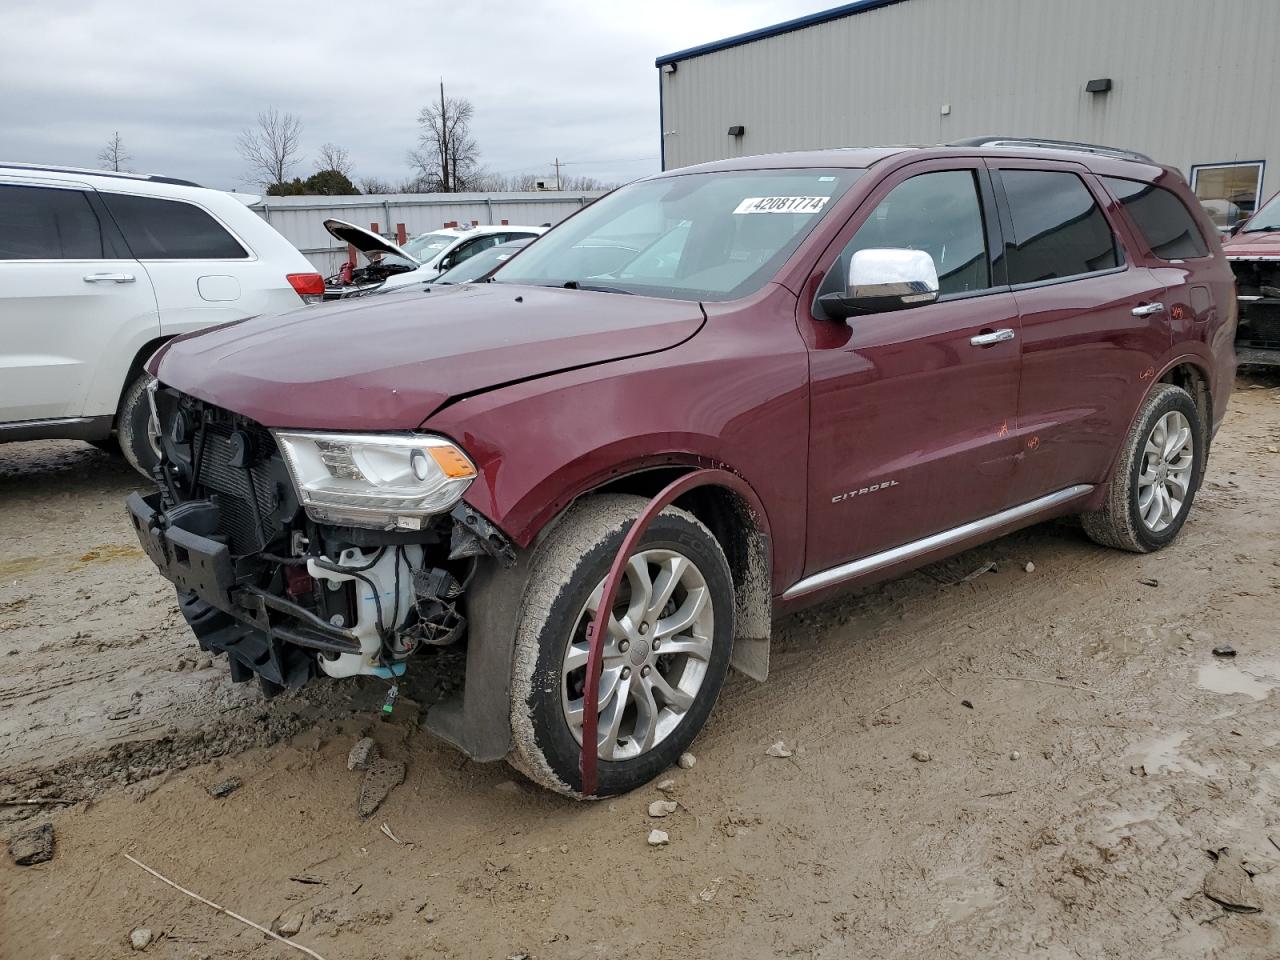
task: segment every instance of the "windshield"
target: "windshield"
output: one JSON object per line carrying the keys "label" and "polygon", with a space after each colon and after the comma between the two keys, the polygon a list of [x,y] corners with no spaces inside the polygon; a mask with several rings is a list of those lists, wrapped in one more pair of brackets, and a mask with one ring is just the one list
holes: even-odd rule
{"label": "windshield", "polygon": [[457,235],[442,233],[426,233],[418,236],[402,245],[402,249],[420,262],[426,262],[433,259],[458,239]]}
{"label": "windshield", "polygon": [[475,254],[461,263],[439,275],[432,282],[438,284],[454,284],[470,282],[482,278],[517,253],[528,241],[517,244],[502,244],[490,247]]}
{"label": "windshield", "polygon": [[1247,233],[1273,231],[1280,231],[1280,193],[1272,197],[1253,218],[1249,220],[1243,231]]}
{"label": "windshield", "polygon": [[590,288],[674,299],[729,301],[762,288],[843,193],[865,172],[857,169],[793,169],[770,171],[732,171],[689,174],[638,182],[606,196],[546,235],[494,277],[495,282]]}

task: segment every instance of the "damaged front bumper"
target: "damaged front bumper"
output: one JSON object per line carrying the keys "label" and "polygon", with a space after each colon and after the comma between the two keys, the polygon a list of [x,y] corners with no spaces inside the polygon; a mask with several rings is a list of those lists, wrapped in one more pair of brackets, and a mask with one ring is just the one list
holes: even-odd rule
{"label": "damaged front bumper", "polygon": [[301,687],[313,674],[317,653],[335,657],[358,657],[363,653],[359,635],[326,621],[297,603],[239,579],[227,544],[211,538],[217,526],[216,505],[209,501],[186,502],[164,512],[159,492],[145,497],[135,492],[127,499],[128,512],[141,546],[162,574],[177,587],[181,611],[205,651],[228,654],[233,678],[240,682],[259,675],[268,695],[288,687]]}

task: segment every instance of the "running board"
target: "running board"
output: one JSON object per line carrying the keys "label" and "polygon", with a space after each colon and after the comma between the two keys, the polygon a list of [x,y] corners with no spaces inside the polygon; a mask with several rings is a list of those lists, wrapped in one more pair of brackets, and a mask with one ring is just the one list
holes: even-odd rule
{"label": "running board", "polygon": [[900,546],[822,571],[799,581],[783,593],[783,600],[789,600],[897,564],[1033,516],[1081,497],[1094,489],[1092,485],[1073,486],[1001,512]]}

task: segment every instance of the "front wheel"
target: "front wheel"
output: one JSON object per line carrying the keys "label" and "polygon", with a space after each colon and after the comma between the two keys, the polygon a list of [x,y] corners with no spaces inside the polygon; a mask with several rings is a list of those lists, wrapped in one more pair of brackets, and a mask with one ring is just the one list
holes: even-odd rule
{"label": "front wheel", "polygon": [[[673,765],[704,725],[728,671],[734,630],[734,598],[731,574],[722,548],[707,528],[688,512],[670,507],[656,516],[631,558],[609,618],[598,695],[598,796],[616,795],[640,787]],[[587,652],[586,625],[596,612],[606,575],[630,525],[646,505],[642,497],[603,495],[582,500],[552,531],[534,559],[516,639],[511,716],[513,738],[512,765],[543,786],[570,795],[581,795],[580,761]]]}
{"label": "front wheel", "polygon": [[1153,389],[1134,420],[1112,478],[1103,508],[1082,516],[1085,531],[1096,543],[1143,554],[1165,547],[1175,539],[1189,513],[1203,470],[1206,436],[1196,404],[1186,391],[1171,384],[1159,384]]}
{"label": "front wheel", "polygon": [[127,388],[121,401],[116,422],[116,436],[122,453],[131,466],[149,480],[153,479],[152,471],[161,459],[156,426],[153,421],[148,394],[148,390],[153,378],[144,370]]}

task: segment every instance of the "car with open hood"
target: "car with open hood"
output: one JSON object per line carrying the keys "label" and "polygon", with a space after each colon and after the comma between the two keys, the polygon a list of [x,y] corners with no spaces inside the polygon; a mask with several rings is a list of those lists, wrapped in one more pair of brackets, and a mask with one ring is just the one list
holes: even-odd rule
{"label": "car with open hood", "polygon": [[177,588],[178,605],[204,651],[225,656],[234,680],[258,679],[267,695],[315,681],[375,675],[393,687],[407,669],[429,669],[441,646],[464,650],[465,683],[426,711],[424,726],[479,761],[506,759],[535,782],[573,796],[618,794],[647,782],[677,761],[705,723],[730,668],[766,679],[773,618],[857,585],[896,575],[1026,525],[1074,513],[1095,542],[1142,554],[1171,544],[1188,516],[1231,390],[1236,306],[1233,279],[1212,224],[1177,171],[1137,154],[1084,145],[987,139],[940,147],[845,149],[738,158],[663,173],[618,189],[566,220],[501,267],[490,282],[434,288],[429,296],[362,296],[298,316],[253,319],[172,342],[150,361],[163,465],[156,492],[130,496],[127,510],[144,550]]}
{"label": "car with open hood", "polygon": [[1238,288],[1239,322],[1236,343],[1238,359],[1241,364],[1280,366],[1280,194],[1276,194],[1246,221],[1237,225],[1223,244],[1224,252],[1235,273]]}
{"label": "car with open hood", "polygon": [[335,274],[325,279],[324,299],[329,300],[359,296],[379,288],[390,290],[403,286],[431,281],[440,274],[462,264],[475,255],[493,246],[514,240],[535,238],[548,230],[543,226],[513,226],[509,225],[450,227],[416,236],[401,246],[374,232],[342,220],[330,218],[324,221],[324,226],[332,236],[356,250],[365,260],[364,266],[350,260]]}

